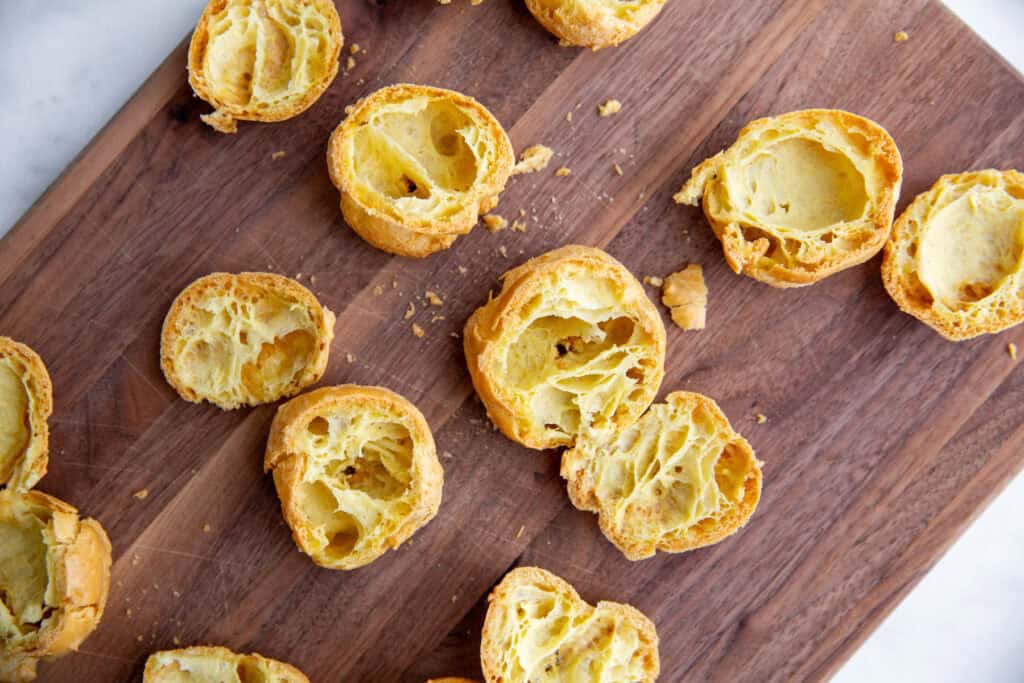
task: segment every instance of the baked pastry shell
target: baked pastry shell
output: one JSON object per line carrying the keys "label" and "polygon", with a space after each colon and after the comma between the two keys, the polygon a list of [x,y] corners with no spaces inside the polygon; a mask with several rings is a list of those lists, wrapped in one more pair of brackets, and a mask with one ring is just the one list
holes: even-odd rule
{"label": "baked pastry shell", "polygon": [[640,5],[634,15],[628,19],[610,16],[608,12],[601,9],[601,1],[581,0],[574,2],[547,0],[526,0],[526,5],[537,21],[564,45],[584,47],[596,50],[616,46],[644,29],[662,10],[666,0],[652,0],[635,4]]}
{"label": "baked pastry shell", "polygon": [[37,353],[27,346],[7,337],[0,336],[0,363],[9,369],[20,381],[27,398],[28,440],[24,450],[7,472],[0,472],[0,486],[6,485],[9,489],[24,491],[31,489],[47,472],[49,436],[48,419],[53,410],[52,383],[44,363]]}
{"label": "baked pastry shell", "polygon": [[161,655],[173,656],[204,657],[224,661],[237,667],[247,663],[258,665],[273,677],[267,683],[283,681],[290,683],[309,683],[309,679],[297,668],[287,663],[265,657],[257,653],[239,654],[220,646],[195,646],[185,648],[155,652],[147,659],[143,677],[143,683],[161,683],[163,676],[162,666],[159,660]]}

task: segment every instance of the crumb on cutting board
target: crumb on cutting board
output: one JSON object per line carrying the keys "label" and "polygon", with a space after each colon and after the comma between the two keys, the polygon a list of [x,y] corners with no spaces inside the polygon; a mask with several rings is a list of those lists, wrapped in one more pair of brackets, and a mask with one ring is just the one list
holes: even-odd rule
{"label": "crumb on cutting board", "polygon": [[621,111],[621,102],[616,99],[610,99],[598,106],[598,112],[601,117],[609,117]]}
{"label": "crumb on cutting board", "polygon": [[506,228],[509,222],[503,217],[499,215],[490,213],[484,215],[482,219],[486,228],[492,233],[500,231]]}
{"label": "crumb on cutting board", "polygon": [[541,144],[537,144],[527,148],[521,153],[519,162],[513,168],[511,174],[515,175],[535,172],[544,169],[550,161],[554,153],[552,149]]}
{"label": "crumb on cutting board", "polygon": [[683,330],[699,330],[704,329],[706,321],[707,289],[704,280],[701,265],[691,264],[664,279],[662,293],[662,302],[669,307],[673,322]]}

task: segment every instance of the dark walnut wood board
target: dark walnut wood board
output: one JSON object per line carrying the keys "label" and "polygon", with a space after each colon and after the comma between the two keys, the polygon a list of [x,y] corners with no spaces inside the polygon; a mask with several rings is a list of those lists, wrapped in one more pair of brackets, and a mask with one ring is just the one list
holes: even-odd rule
{"label": "dark walnut wood board", "polygon": [[[658,623],[664,681],[827,679],[910,589],[1024,462],[1024,379],[1005,352],[1008,341],[1024,345],[1024,329],[954,345],[896,309],[881,287],[878,258],[811,287],[783,292],[730,273],[700,212],[670,201],[694,164],[728,144],[748,119],[810,106],[847,108],[883,123],[898,141],[907,168],[900,208],[942,173],[1024,163],[1024,81],[938,2],[672,1],[650,28],[621,47],[596,53],[558,47],[517,1],[489,0],[478,7],[409,0],[378,5],[353,0],[340,7],[346,39],[367,49],[316,105],[295,120],[273,125],[243,124],[235,137],[216,134],[197,119],[210,109],[186,87],[182,44],[0,245],[0,332],[27,342],[45,358],[56,385],[50,471],[40,486],[101,520],[113,540],[115,564],[108,613],[79,653],[42,666],[40,681],[137,681],[148,653],[181,644],[212,643],[286,659],[317,681],[411,681],[444,674],[479,677],[479,634],[489,589],[514,565],[540,565],[566,578],[591,602],[608,598],[635,604]],[[604,247],[638,275],[665,274],[690,261],[704,265],[711,297],[706,331],[686,334],[669,325],[667,371],[662,393],[685,388],[713,395],[766,463],[764,497],[748,528],[715,548],[629,563],[600,535],[595,516],[572,509],[558,474],[558,454],[530,452],[494,433],[472,391],[456,332],[508,266],[570,241]],[[439,516],[402,548],[353,573],[319,569],[297,551],[282,520],[272,482],[260,469],[273,406],[227,413],[179,400],[158,371],[158,337],[163,316],[178,290],[208,271],[267,270],[301,277],[339,317],[325,383],[384,384],[421,407],[443,452],[446,482]],[[343,224],[324,162],[325,143],[347,104],[385,84],[405,81],[448,86],[480,98],[507,127],[517,149],[545,141],[559,154],[546,172],[511,179],[498,211],[509,218],[527,210],[526,233],[476,231],[425,261],[392,257],[365,244]],[[416,339],[402,312],[429,288],[446,303],[414,318],[428,333]],[[595,106],[609,97],[624,102],[620,115],[599,119]],[[561,164],[573,169],[566,179],[551,174]],[[911,40],[892,42],[901,28]]]}

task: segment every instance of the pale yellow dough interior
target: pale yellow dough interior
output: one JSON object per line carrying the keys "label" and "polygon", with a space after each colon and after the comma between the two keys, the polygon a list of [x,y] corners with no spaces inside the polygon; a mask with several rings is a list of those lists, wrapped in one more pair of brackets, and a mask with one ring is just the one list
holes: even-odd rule
{"label": "pale yellow dough interior", "polygon": [[221,295],[207,296],[195,302],[195,310],[189,313],[192,326],[177,337],[174,352],[176,369],[186,386],[193,387],[201,396],[230,404],[242,398],[257,401],[275,400],[314,358],[317,344],[316,326],[305,307],[267,290],[238,286],[234,296]]}
{"label": "pale yellow dough interior", "polygon": [[15,464],[28,446],[30,438],[29,395],[20,375],[4,362],[0,360],[0,480],[6,480]]}
{"label": "pale yellow dough interior", "polygon": [[918,251],[919,280],[929,291],[934,299],[950,309],[957,310],[981,300],[993,293],[1012,275],[1020,271],[1024,242],[1024,198],[1011,197],[1003,189],[978,186],[938,209],[926,220]]}
{"label": "pale yellow dough interior", "polygon": [[32,634],[38,630],[42,621],[49,615],[50,609],[47,598],[49,579],[47,560],[47,539],[46,524],[22,504],[15,502],[0,509],[0,641],[11,642]]}
{"label": "pale yellow dough interior", "polygon": [[296,449],[307,457],[307,467],[297,502],[311,525],[308,531],[315,547],[331,560],[338,560],[367,548],[377,548],[382,541],[402,526],[413,507],[411,484],[413,469],[413,441],[408,429],[389,416],[371,411],[361,411],[356,413],[332,412],[313,418],[297,442]]}
{"label": "pale yellow dough interior", "polygon": [[701,522],[710,522],[743,500],[745,482],[754,464],[729,441],[731,435],[721,429],[703,406],[687,412],[680,411],[668,404],[654,404],[638,423],[623,432],[608,446],[595,448],[590,454],[588,465],[594,469],[595,493],[603,510],[608,510],[616,526],[628,527],[632,536],[654,543],[680,535]]}
{"label": "pale yellow dough interior", "polygon": [[828,149],[817,141],[796,136],[765,147],[745,166],[741,182],[733,184],[731,195],[736,204],[752,217],[751,223],[795,231],[818,231],[833,225],[863,218],[869,204],[864,177],[847,156]]}
{"label": "pale yellow dough interior", "polygon": [[453,215],[464,209],[462,196],[471,189],[480,174],[480,161],[486,154],[488,141],[466,113],[449,101],[421,96],[386,105],[375,111],[354,133],[353,163],[361,202],[386,213],[434,219]]}
{"label": "pale yellow dough interior", "polygon": [[615,681],[639,681],[645,678],[644,663],[640,633],[632,621],[606,608],[595,608],[576,602],[546,586],[524,584],[516,587],[506,601],[492,605],[491,609],[500,609],[500,633],[503,641],[498,651],[502,680],[538,683],[605,683]]}
{"label": "pale yellow dough interior", "polygon": [[212,17],[209,23],[209,40],[203,60],[203,67],[214,98],[221,103],[260,109],[294,96],[300,96],[329,73],[331,50],[328,19],[319,14],[314,4],[285,2],[277,0],[229,0],[225,9]]}
{"label": "pale yellow dough interior", "polygon": [[157,681],[161,683],[273,683],[278,677],[270,675],[257,661],[248,657],[235,655],[225,658],[189,653],[159,653],[156,658],[160,666]]}
{"label": "pale yellow dough interior", "polygon": [[572,437],[589,429],[603,430],[614,427],[627,401],[635,400],[647,373],[655,368],[655,359],[650,357],[651,339],[616,303],[618,295],[608,280],[577,273],[574,277],[553,281],[557,291],[547,293],[525,308],[531,313],[520,334],[509,344],[506,359],[506,378],[510,389],[533,417],[533,423],[544,427],[550,433]]}

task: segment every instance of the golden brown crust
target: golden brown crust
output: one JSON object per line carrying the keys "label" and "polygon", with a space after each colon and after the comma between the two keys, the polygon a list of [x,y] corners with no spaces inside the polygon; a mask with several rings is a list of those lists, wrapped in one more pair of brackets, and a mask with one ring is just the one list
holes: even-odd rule
{"label": "golden brown crust", "polygon": [[294,280],[272,273],[214,273],[198,279],[185,288],[174,301],[164,321],[161,338],[161,367],[167,380],[184,399],[196,403],[207,400],[226,410],[275,401],[295,394],[321,378],[327,366],[335,318],[330,310],[322,306],[310,291]]}
{"label": "golden brown crust", "polygon": [[[81,643],[97,626],[102,616],[108,596],[111,564],[111,547],[109,539],[99,523],[91,519],[80,520],[76,509],[63,501],[36,491],[25,492],[3,491],[0,495],[0,524],[8,527],[3,536],[6,546],[0,549],[0,554],[8,561],[18,563],[21,567],[34,566],[45,572],[46,588],[17,585],[0,585],[0,593],[12,601],[15,594],[26,595],[22,614],[34,613],[30,621],[23,621],[16,615],[12,616],[12,633],[0,641],[0,659],[11,664],[7,673],[11,680],[31,680],[37,660],[63,655],[77,649]],[[0,608],[10,615],[10,605]]]}
{"label": "golden brown crust", "polygon": [[238,683],[257,681],[264,683],[309,683],[309,679],[297,668],[284,662],[265,657],[257,653],[239,654],[221,646],[194,646],[186,648],[154,652],[147,660],[144,672],[143,683],[160,683],[179,679],[173,675],[187,669],[192,675],[190,680],[207,683],[229,683],[233,674]]}
{"label": "golden brown crust", "polygon": [[957,341],[1003,330],[1024,321],[1024,174],[1014,170],[988,170],[941,176],[929,190],[917,196],[896,221],[891,237],[886,245],[882,265],[882,277],[885,288],[901,310],[921,320],[947,339]]}
{"label": "golden brown crust", "polygon": [[[442,498],[443,474],[429,426],[417,407],[396,393],[380,387],[343,385],[322,388],[296,397],[279,408],[272,424],[264,462],[265,471],[272,471],[285,518],[291,528],[296,544],[320,566],[335,569],[352,569],[368,564],[390,549],[398,547],[435,516]],[[329,497],[327,508],[320,504]]]}
{"label": "golden brown crust", "polygon": [[861,116],[838,110],[811,109],[755,120],[742,129],[734,145],[696,166],[689,180],[674,197],[676,202],[694,205],[700,203],[732,269],[776,287],[803,286],[868,260],[881,250],[889,234],[902,177],[902,160],[894,141],[880,125]]}
{"label": "golden brown crust", "polygon": [[661,12],[666,0],[526,0],[526,5],[538,22],[559,39],[562,45],[586,47],[595,50],[615,46],[636,34],[649,24]]}
{"label": "golden brown crust", "polygon": [[[751,445],[734,430],[714,399],[693,392],[673,392],[660,404],[655,404],[633,427],[601,443],[582,438],[575,448],[563,453],[560,475],[567,480],[568,495],[576,508],[597,513],[603,534],[632,561],[653,556],[657,550],[676,553],[718,543],[744,526],[756,509],[762,488],[762,472]],[[682,444],[671,441],[679,435],[686,435]],[[706,502],[708,491],[715,494],[711,503]]]}
{"label": "golden brown crust", "polygon": [[[48,420],[53,408],[52,383],[43,361],[32,349],[7,337],[0,336],[0,372],[5,372],[11,386],[0,382],[0,420],[16,421],[20,412],[25,422],[22,426],[0,424],[0,485],[19,491],[30,490],[47,472],[49,435]],[[6,392],[13,392],[15,396],[7,396]],[[23,400],[25,404],[23,411],[20,404]]]}
{"label": "golden brown crust", "polygon": [[[658,636],[654,624],[642,613],[631,605],[602,601],[594,607],[583,601],[571,584],[552,573],[538,567],[519,567],[509,572],[491,592],[481,638],[481,662],[486,683],[552,683],[561,679],[562,666],[574,667],[574,672],[589,671],[590,667],[575,666],[579,660],[600,659],[598,671],[615,671],[624,677],[618,680],[650,683],[657,679],[660,669]],[[532,639],[522,635],[531,625],[545,636]],[[572,678],[580,683],[598,683],[604,677],[590,679]],[[539,654],[529,647],[531,640],[543,644]],[[599,638],[595,636],[609,632],[611,637]],[[630,633],[621,641],[617,640],[625,632]]]}
{"label": "golden brown crust", "polygon": [[[306,110],[322,95],[337,74],[339,56],[343,43],[342,27],[334,3],[329,0],[210,0],[196,25],[189,47],[189,82],[195,94],[212,105],[215,111],[200,118],[220,133],[235,133],[238,120],[270,122],[288,119]],[[211,38],[221,42],[215,55],[211,50]],[[302,60],[296,63],[296,45],[303,49]],[[287,79],[282,85],[280,72],[286,68]]]}
{"label": "golden brown crust", "polygon": [[[357,102],[331,135],[326,156],[331,179],[340,192],[342,213],[349,226],[371,245],[397,255],[423,257],[445,248],[476,225],[480,215],[494,208],[511,172],[515,160],[509,137],[494,116],[477,100],[452,90],[400,83],[383,88]],[[403,131],[390,129],[400,120],[414,123],[407,128],[416,134],[403,140]],[[465,127],[481,133],[472,140],[464,136]]]}
{"label": "golden brown crust", "polygon": [[[492,421],[509,438],[530,448],[542,449],[572,445],[580,429],[615,430],[631,425],[652,402],[664,374],[665,332],[661,317],[637,280],[621,263],[597,248],[569,245],[532,259],[504,274],[500,294],[472,314],[464,330],[464,348],[472,382]],[[591,375],[599,371],[615,376],[615,380],[592,392],[578,387],[573,395],[559,388],[570,382],[572,373]],[[547,400],[541,394],[570,402],[556,417],[548,407],[534,408]],[[536,377],[507,362],[515,354],[518,366],[535,365]],[[594,369],[595,354],[608,360],[604,370]],[[573,429],[571,413],[575,410],[579,418]],[[534,338],[553,342],[532,344]],[[565,326],[565,335],[554,332]],[[547,417],[556,421],[538,423]],[[512,379],[511,372],[523,376]],[[599,399],[601,405],[589,405]],[[589,317],[585,324],[576,322]]]}

